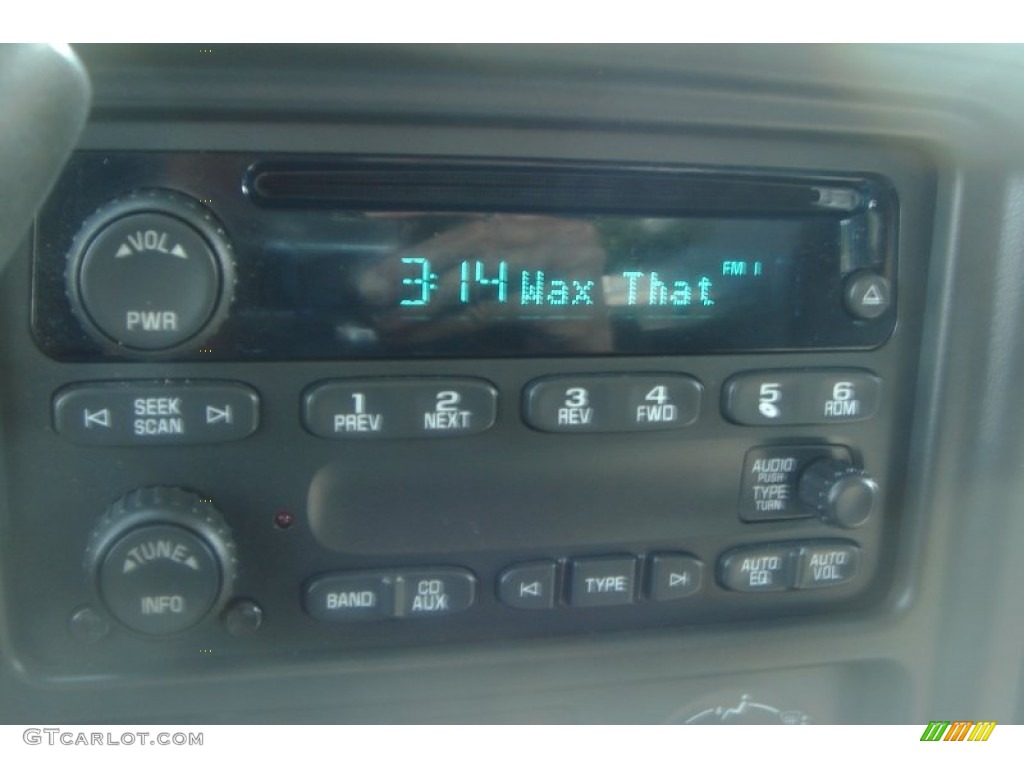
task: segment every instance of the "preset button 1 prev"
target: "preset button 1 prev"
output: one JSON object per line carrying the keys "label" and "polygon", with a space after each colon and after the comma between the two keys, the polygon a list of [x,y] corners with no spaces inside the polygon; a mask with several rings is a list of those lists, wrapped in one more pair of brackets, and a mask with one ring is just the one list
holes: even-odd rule
{"label": "preset button 1 prev", "polygon": [[231,382],[191,381],[127,381],[73,384],[57,392],[52,403],[55,431],[77,443],[108,446],[127,445],[216,443],[244,438],[256,430],[259,420],[259,395],[248,385]]}
{"label": "preset button 1 prev", "polygon": [[318,384],[306,392],[303,402],[303,420],[305,428],[317,436],[333,439],[356,439],[460,436],[482,432],[493,426],[496,416],[497,391],[489,382],[473,379],[451,378],[409,378],[405,379],[375,379],[332,381]]}

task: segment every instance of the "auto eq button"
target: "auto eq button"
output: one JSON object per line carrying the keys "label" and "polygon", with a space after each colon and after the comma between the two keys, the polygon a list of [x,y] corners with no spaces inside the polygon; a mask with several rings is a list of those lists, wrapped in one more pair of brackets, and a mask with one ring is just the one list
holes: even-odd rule
{"label": "auto eq button", "polygon": [[719,582],[727,589],[740,592],[762,592],[785,591],[792,589],[795,569],[794,562],[797,551],[792,544],[762,545],[738,549],[726,553],[719,559]]}
{"label": "auto eq button", "polygon": [[255,432],[259,422],[259,395],[248,385],[233,382],[191,381],[126,381],[75,384],[58,391],[52,400],[55,432],[77,443],[105,446],[218,443],[241,439]]}

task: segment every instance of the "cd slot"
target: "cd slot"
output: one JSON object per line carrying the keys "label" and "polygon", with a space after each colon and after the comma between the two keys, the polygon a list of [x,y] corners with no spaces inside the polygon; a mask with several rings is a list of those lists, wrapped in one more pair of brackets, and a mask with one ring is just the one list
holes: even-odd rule
{"label": "cd slot", "polygon": [[364,161],[349,164],[269,163],[250,167],[244,186],[251,200],[262,206],[375,211],[491,211],[533,213],[556,212],[579,213],[640,213],[650,216],[700,212],[739,214],[803,214],[812,213],[849,214],[860,207],[864,196],[850,180],[836,180],[835,186],[798,179],[711,174],[706,171],[672,169],[526,164],[472,164],[465,162]]}

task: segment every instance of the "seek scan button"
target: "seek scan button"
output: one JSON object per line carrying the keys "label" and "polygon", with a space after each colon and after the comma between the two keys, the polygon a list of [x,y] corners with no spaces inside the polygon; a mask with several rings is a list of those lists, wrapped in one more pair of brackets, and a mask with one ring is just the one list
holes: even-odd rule
{"label": "seek scan button", "polygon": [[56,393],[53,400],[53,420],[56,433],[76,443],[103,446],[126,446],[168,444],[204,444],[226,442],[244,438],[256,431],[259,421],[259,394],[246,384],[225,381],[189,380],[142,381],[128,380],[116,382],[90,382],[69,385]]}

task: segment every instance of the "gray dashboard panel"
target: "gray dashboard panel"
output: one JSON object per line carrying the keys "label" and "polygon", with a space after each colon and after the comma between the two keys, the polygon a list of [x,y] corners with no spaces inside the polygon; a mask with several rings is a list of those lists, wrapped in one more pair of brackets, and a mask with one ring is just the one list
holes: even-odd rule
{"label": "gray dashboard panel", "polygon": [[[30,510],[10,505],[18,480],[9,473],[26,459],[56,462],[43,435],[25,437],[31,424],[47,429],[31,392],[48,392],[67,375],[35,349],[27,333],[28,244],[3,275],[4,307],[0,325],[8,352],[0,386],[3,395],[0,542],[4,596],[0,718],[6,721],[453,721],[656,722],[684,720],[714,705],[734,706],[745,694],[788,711],[805,711],[816,722],[916,722],[957,717],[1019,720],[1022,622],[1015,583],[1015,554],[1024,539],[1020,510],[1021,410],[1016,384],[1024,358],[1015,346],[1021,311],[1022,117],[1018,58],[984,49],[824,48],[493,49],[469,47],[294,52],[239,49],[216,67],[192,61],[185,49],[162,51],[140,68],[102,51],[82,51],[97,88],[94,115],[80,146],[90,149],[193,149],[441,154],[685,162],[814,170],[840,168],[884,172],[910,194],[903,247],[916,253],[900,285],[923,315],[903,317],[897,335],[913,342],[917,382],[909,381],[893,440],[907,450],[898,513],[884,532],[893,567],[874,600],[855,612],[560,637],[461,643],[456,636],[426,649],[286,652],[255,669],[236,657],[161,662],[155,646],[151,672],[129,676],[49,673],[19,648],[11,597],[21,558],[45,555],[20,551],[10,533],[18,514],[64,515],[80,528],[101,510]],[[79,366],[75,378],[166,376],[158,366]],[[816,356],[814,365],[857,364],[856,355]],[[161,482],[160,469],[137,466],[139,482]],[[273,693],[274,708],[255,705]]]}

